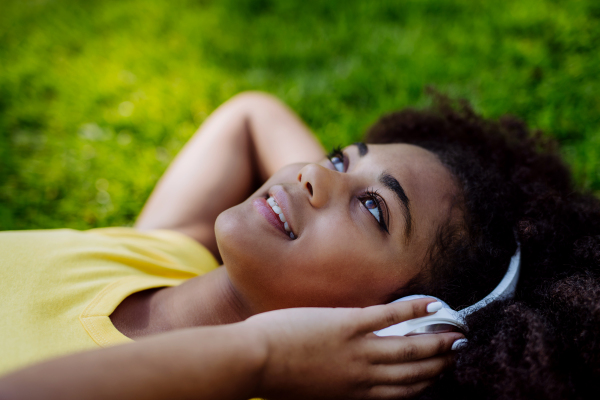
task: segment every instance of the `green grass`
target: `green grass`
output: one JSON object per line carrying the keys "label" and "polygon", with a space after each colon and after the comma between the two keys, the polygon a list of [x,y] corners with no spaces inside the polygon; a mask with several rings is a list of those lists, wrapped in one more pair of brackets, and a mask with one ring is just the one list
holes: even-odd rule
{"label": "green grass", "polygon": [[468,98],[479,112],[492,117],[511,112],[558,139],[581,187],[600,194],[600,51],[600,4],[595,0],[565,2],[529,0],[484,1],[412,0],[367,1],[185,0],[156,1],[148,0],[91,1],[59,0],[4,0],[0,14],[0,229],[20,229],[70,227],[79,229],[132,223],[155,183],[175,154],[212,110],[235,93],[250,89],[264,90],[279,96],[303,117],[327,146],[353,141],[382,113],[407,106],[426,104],[423,88],[431,84],[447,94]]}

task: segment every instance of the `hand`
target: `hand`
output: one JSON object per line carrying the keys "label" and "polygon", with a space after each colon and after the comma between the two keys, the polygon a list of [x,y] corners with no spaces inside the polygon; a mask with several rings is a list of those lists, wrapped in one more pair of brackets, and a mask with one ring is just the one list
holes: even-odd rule
{"label": "hand", "polygon": [[406,337],[377,337],[372,332],[406,320],[427,315],[426,307],[433,299],[417,300],[364,308],[302,308],[279,310],[256,315],[245,321],[246,329],[263,336],[268,350],[265,364],[261,372],[257,395],[268,398],[303,399],[387,399],[412,397],[432,383],[445,368],[451,364],[453,355],[450,351],[452,344],[464,335],[456,332]]}

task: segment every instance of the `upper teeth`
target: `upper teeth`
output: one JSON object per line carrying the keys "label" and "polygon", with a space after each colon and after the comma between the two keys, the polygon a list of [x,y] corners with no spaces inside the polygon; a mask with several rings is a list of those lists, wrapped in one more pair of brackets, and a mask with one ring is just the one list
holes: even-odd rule
{"label": "upper teeth", "polygon": [[284,223],[284,227],[286,231],[292,239],[295,239],[295,237],[289,226],[281,209],[278,205],[274,198],[270,197],[267,200],[267,202],[275,213],[277,214],[280,220],[280,221]]}

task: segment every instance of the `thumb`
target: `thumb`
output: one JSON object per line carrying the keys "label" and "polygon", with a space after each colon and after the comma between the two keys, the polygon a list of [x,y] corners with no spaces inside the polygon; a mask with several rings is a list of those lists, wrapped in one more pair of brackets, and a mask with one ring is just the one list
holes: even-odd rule
{"label": "thumb", "polygon": [[434,298],[422,298],[414,300],[397,302],[384,305],[380,305],[368,307],[361,310],[362,315],[358,322],[359,326],[358,329],[363,333],[371,332],[379,330],[401,322],[416,318],[423,317],[433,313],[427,311],[428,304],[436,302]]}

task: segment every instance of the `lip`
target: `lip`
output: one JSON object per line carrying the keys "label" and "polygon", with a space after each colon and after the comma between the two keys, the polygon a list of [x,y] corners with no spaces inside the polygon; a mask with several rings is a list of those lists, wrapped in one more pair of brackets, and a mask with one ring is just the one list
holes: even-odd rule
{"label": "lip", "polygon": [[298,234],[295,229],[295,225],[290,217],[290,201],[288,193],[280,186],[276,185],[269,190],[268,195],[274,198],[278,205],[281,209],[290,229],[294,235],[298,238]]}
{"label": "lip", "polygon": [[252,201],[253,206],[257,211],[260,214],[275,228],[282,233],[290,240],[289,234],[285,230],[283,221],[281,222],[278,216],[272,209],[264,198],[257,198]]}

